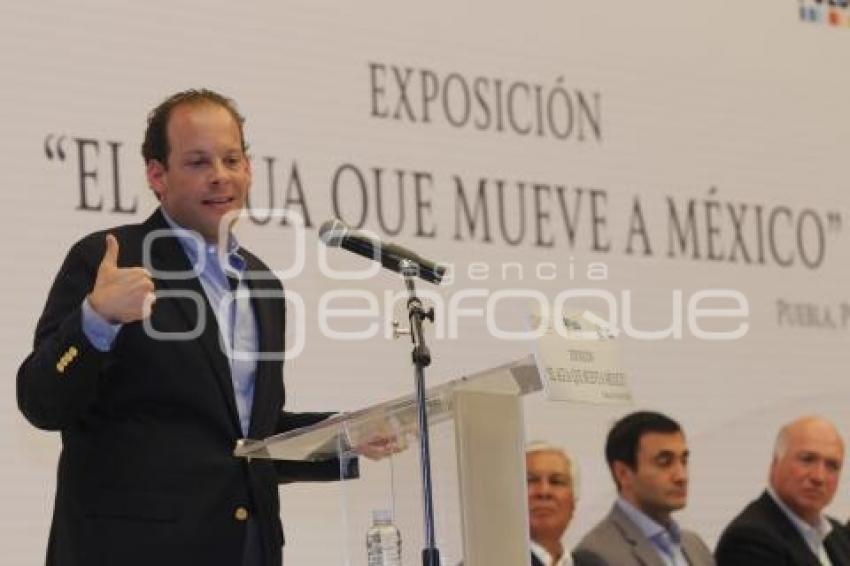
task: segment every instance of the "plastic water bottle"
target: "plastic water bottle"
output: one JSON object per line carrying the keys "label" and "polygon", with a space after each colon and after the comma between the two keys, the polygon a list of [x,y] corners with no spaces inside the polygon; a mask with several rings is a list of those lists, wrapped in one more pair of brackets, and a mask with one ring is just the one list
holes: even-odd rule
{"label": "plastic water bottle", "polygon": [[368,566],[401,566],[401,536],[399,530],[393,525],[391,512],[386,509],[373,510],[373,525],[367,532],[367,542]]}

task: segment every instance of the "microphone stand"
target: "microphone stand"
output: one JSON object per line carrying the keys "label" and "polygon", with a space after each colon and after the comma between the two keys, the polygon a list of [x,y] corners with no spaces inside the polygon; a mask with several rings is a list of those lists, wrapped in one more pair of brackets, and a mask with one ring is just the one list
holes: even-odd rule
{"label": "microphone stand", "polygon": [[423,496],[423,518],[425,534],[425,545],[422,551],[422,566],[440,566],[439,553],[435,541],[430,452],[424,374],[424,370],[431,362],[430,352],[424,340],[422,325],[424,320],[434,321],[434,311],[433,306],[426,311],[416,293],[414,279],[418,274],[418,267],[410,260],[401,260],[401,272],[404,278],[409,297],[407,303],[411,340],[413,344],[412,359],[415,369],[416,398],[419,430],[421,479]]}

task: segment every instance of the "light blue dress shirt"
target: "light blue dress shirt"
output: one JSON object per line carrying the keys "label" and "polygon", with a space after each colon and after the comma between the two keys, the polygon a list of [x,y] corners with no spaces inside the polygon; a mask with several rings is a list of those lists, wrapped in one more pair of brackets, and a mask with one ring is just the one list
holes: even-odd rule
{"label": "light blue dress shirt", "polygon": [[653,545],[663,562],[669,566],[689,566],[689,562],[684,555],[681,545],[681,529],[672,519],[669,528],[665,528],[633,505],[620,496],[616,503],[619,507]]}
{"label": "light blue dress shirt", "polygon": [[[218,322],[220,345],[229,362],[242,435],[248,436],[256,375],[259,339],[255,318],[248,291],[243,279],[245,261],[238,251],[239,246],[234,237],[229,237],[226,252],[220,255],[217,247],[206,243],[197,233],[181,228],[162,210],[163,215],[174,231],[191,265],[200,268],[199,280]],[[87,298],[82,303],[82,317],[83,331],[94,347],[100,351],[110,350],[122,325],[110,323],[93,310]],[[228,277],[236,284],[233,291]]]}

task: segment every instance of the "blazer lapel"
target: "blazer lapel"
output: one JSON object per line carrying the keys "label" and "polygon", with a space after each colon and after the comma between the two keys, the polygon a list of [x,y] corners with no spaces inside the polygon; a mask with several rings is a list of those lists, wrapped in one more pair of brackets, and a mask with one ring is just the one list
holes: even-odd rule
{"label": "blazer lapel", "polygon": [[700,566],[705,563],[701,560],[703,555],[691,545],[692,542],[696,544],[692,537],[683,533],[681,544],[682,552],[690,566]]}
{"label": "blazer lapel", "polygon": [[257,327],[258,343],[258,357],[255,377],[254,394],[249,431],[249,438],[260,438],[275,431],[282,400],[278,390],[282,387],[280,371],[282,364],[283,349],[283,333],[284,302],[281,289],[262,277],[270,277],[269,272],[250,255],[246,254],[246,275],[242,280],[251,292],[251,303]]}
{"label": "blazer lapel", "polygon": [[652,544],[643,534],[640,530],[622,511],[616,503],[610,514],[611,519],[618,527],[626,541],[632,545],[632,550],[639,564],[646,566],[665,566],[658,553]]}
{"label": "blazer lapel", "polygon": [[828,519],[832,525],[832,532],[825,538],[824,545],[827,553],[833,565],[850,564],[850,530],[836,521]]}
{"label": "blazer lapel", "polygon": [[[151,266],[145,265],[153,274],[157,288],[165,291],[164,300],[174,299],[179,311],[186,320],[188,328],[199,331],[199,335],[194,339],[203,349],[211,368],[213,377],[225,400],[228,410],[230,420],[240,438],[241,436],[239,421],[229,363],[220,343],[220,333],[216,317],[201,284],[177,238],[163,233],[152,242],[150,256]],[[153,230],[169,231],[170,228],[158,210],[149,220],[150,230],[147,231],[148,238]]]}
{"label": "blazer lapel", "polygon": [[262,435],[257,431],[268,431],[273,430],[273,426],[265,422],[268,412],[263,410],[265,405],[262,401],[271,397],[268,393],[271,384],[271,374],[272,364],[260,358],[277,350],[271,342],[273,324],[272,315],[266,305],[266,302],[254,295],[255,291],[262,291],[254,280],[246,278],[245,281],[252,293],[251,302],[257,327],[258,345],[257,349],[258,355],[255,377],[254,394],[254,401],[252,405],[249,429],[249,438],[256,438]]}
{"label": "blazer lapel", "polygon": [[769,493],[765,490],[759,500],[759,504],[762,508],[767,510],[772,517],[772,522],[777,528],[781,537],[787,541],[789,547],[795,555],[794,559],[796,563],[803,564],[816,565],[820,564],[818,557],[812,551],[803,537],[782,509],[778,506]]}

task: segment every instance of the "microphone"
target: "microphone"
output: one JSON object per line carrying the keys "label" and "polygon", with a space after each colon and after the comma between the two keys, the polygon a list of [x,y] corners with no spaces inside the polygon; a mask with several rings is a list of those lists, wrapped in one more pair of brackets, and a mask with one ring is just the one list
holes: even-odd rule
{"label": "microphone", "polygon": [[398,273],[402,273],[401,262],[406,259],[416,270],[415,275],[428,282],[439,285],[446,271],[446,267],[424,258],[412,251],[392,242],[383,242],[374,236],[364,232],[352,229],[340,220],[334,218],[323,223],[319,230],[319,238],[327,247],[340,247],[369,259],[379,261],[384,268]]}

